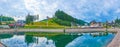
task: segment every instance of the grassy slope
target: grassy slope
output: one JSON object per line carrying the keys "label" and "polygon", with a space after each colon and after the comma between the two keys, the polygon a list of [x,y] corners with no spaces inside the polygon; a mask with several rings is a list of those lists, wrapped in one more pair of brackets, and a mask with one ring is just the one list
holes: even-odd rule
{"label": "grassy slope", "polygon": [[[62,26],[54,22],[53,19],[49,19],[47,22],[47,20],[43,20],[39,22],[34,22],[34,25],[25,25],[24,29],[25,28],[45,28],[49,29],[53,28],[57,29],[58,28],[64,28],[64,26]],[[47,27],[47,23],[48,21],[48,25]]]}

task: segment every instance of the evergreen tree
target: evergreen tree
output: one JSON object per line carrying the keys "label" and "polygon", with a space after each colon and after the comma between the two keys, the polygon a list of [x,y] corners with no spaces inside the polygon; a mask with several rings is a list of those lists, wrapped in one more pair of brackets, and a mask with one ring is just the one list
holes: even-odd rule
{"label": "evergreen tree", "polygon": [[9,21],[14,21],[14,18],[5,16],[6,15],[0,15],[0,25],[3,23],[1,22],[5,22],[9,24],[11,22]]}
{"label": "evergreen tree", "polygon": [[33,24],[34,21],[39,19],[39,15],[32,15],[28,14],[26,17],[26,24],[29,24],[27,25],[32,24],[33,26],[34,22]]}
{"label": "evergreen tree", "polygon": [[34,16],[28,14],[26,17],[26,24],[29,24],[27,25],[32,24],[33,24],[34,20]]}
{"label": "evergreen tree", "polygon": [[54,20],[55,19],[54,21],[59,24],[62,25],[72,26],[71,25],[71,23],[75,23],[77,26],[77,24],[82,25],[84,25],[86,22],[82,20],[77,19],[73,17],[62,11],[59,10],[55,12]]}
{"label": "evergreen tree", "polygon": [[117,16],[117,19],[115,19],[115,26],[120,26],[120,20]]}

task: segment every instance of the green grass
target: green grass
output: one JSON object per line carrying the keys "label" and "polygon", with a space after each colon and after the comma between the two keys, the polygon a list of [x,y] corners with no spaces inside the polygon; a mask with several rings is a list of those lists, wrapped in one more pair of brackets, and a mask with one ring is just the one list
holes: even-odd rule
{"label": "green grass", "polygon": [[47,29],[64,29],[64,26],[57,26],[49,25],[51,26],[41,25],[42,26],[38,25],[28,25],[23,28],[28,28],[32,29],[36,28]]}
{"label": "green grass", "polygon": [[[26,28],[34,28],[32,29],[36,28],[49,29],[64,29],[66,27],[61,25],[60,25],[54,22],[53,19],[49,19],[51,20],[46,21],[48,20],[44,20],[39,22],[34,22],[33,26],[32,24],[28,25],[27,24],[23,27]],[[47,23],[48,21],[48,25],[47,27]]]}
{"label": "green grass", "polygon": [[59,35],[63,35],[65,33],[55,32],[50,33],[52,32],[25,32],[26,35],[29,35],[41,37],[49,37]]}

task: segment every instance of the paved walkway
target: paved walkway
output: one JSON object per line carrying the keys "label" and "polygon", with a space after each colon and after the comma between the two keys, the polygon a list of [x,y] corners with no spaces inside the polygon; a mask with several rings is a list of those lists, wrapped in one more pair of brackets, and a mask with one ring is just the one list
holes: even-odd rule
{"label": "paved walkway", "polygon": [[7,47],[5,46],[1,43],[0,42],[0,47]]}
{"label": "paved walkway", "polygon": [[120,47],[120,30],[118,30],[116,35],[112,41],[113,42],[109,43],[110,44],[106,47]]}
{"label": "paved walkway", "polygon": [[[9,32],[7,33],[12,32],[65,32],[63,31],[68,32],[78,32],[76,33],[83,32],[88,32],[86,33],[93,32],[102,32],[107,30],[104,28],[101,29],[64,29],[66,30],[62,29],[16,29],[18,30],[14,29],[0,29],[0,33]],[[118,30],[114,29],[108,29],[109,32],[116,32]]]}

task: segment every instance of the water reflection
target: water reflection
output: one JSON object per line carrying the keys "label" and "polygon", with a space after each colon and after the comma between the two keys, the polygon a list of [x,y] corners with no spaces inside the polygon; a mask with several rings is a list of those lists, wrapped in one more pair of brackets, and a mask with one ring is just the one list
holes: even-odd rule
{"label": "water reflection", "polygon": [[36,40],[37,39],[30,35],[25,35],[25,41],[27,44],[28,45],[31,43],[35,43]]}
{"label": "water reflection", "polygon": [[90,36],[94,37],[103,36],[107,36],[108,34],[108,32],[102,32],[98,33],[90,33]]}
{"label": "water reflection", "polygon": [[56,47],[65,47],[65,45],[66,45],[70,42],[74,40],[74,39],[78,37],[78,35],[56,35],[58,36],[54,36],[50,38],[55,41],[55,43]]}
{"label": "water reflection", "polygon": [[21,36],[15,35],[11,38],[7,39],[1,39],[1,42],[5,44],[9,47],[55,47],[55,44],[53,40],[48,40],[47,38],[43,37],[35,37],[27,35],[23,36],[25,35],[19,35]]}
{"label": "water reflection", "polygon": [[30,35],[11,35],[13,36],[9,35],[6,36],[10,36],[9,37],[7,37],[3,36],[7,34],[1,35],[0,33],[0,38],[1,40],[0,41],[9,47],[104,47],[113,39],[114,35],[115,34],[109,33],[104,33],[106,34],[100,33],[83,33],[82,37],[81,35],[75,35],[69,34],[65,35],[67,34],[52,36],[42,37],[38,37]]}
{"label": "water reflection", "polygon": [[109,42],[113,39],[114,35],[111,33],[106,34],[105,36],[98,33],[100,36],[96,36],[95,38],[95,36],[91,36],[91,35],[87,33],[88,34],[85,34],[82,36],[75,39],[66,45],[66,47],[106,47]]}
{"label": "water reflection", "polygon": [[4,39],[13,37],[13,35],[11,34],[0,34],[0,39]]}

